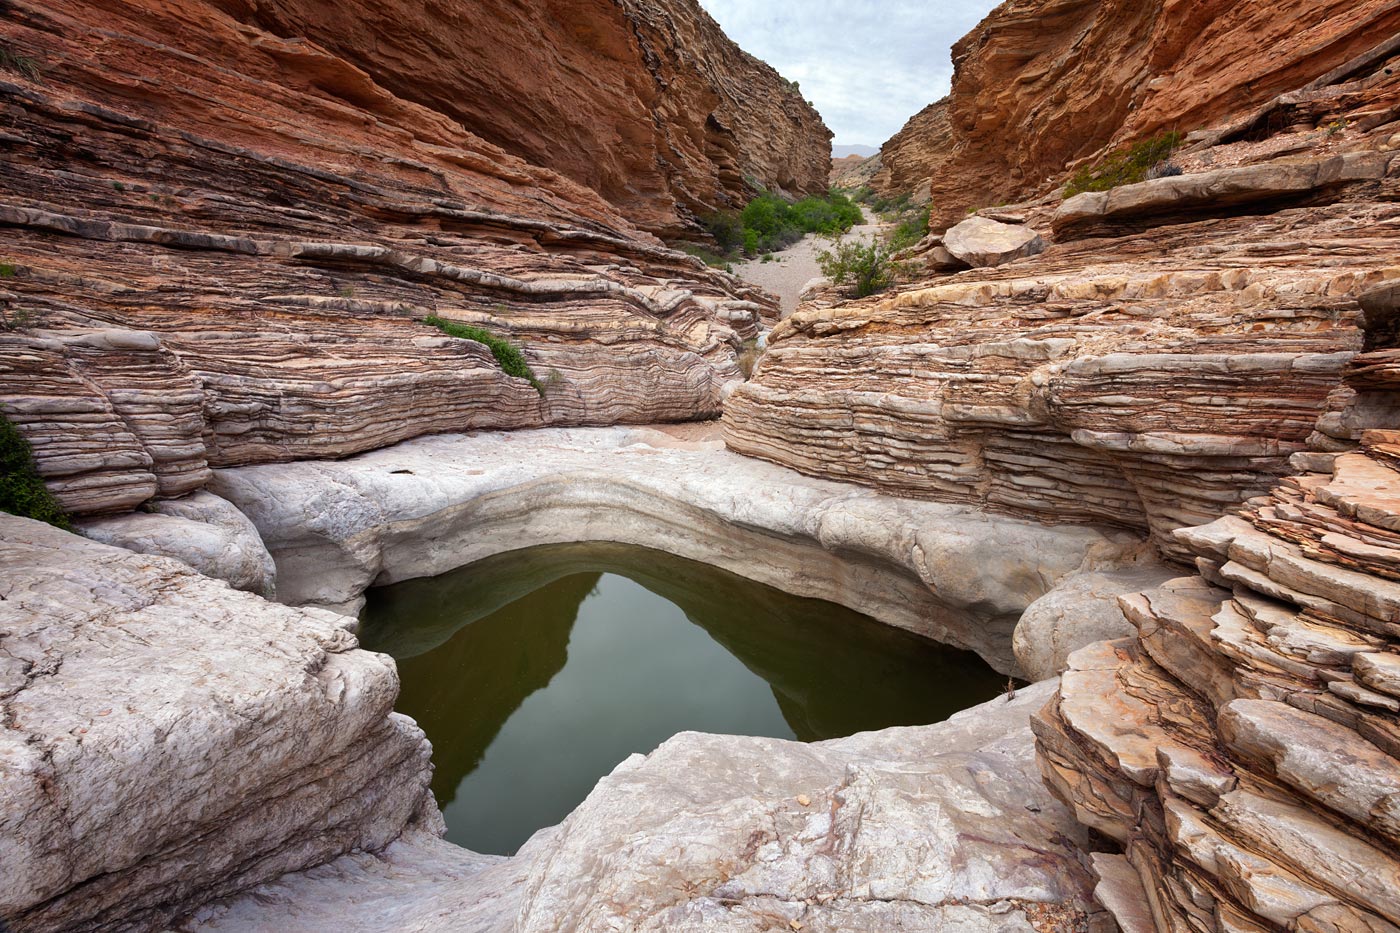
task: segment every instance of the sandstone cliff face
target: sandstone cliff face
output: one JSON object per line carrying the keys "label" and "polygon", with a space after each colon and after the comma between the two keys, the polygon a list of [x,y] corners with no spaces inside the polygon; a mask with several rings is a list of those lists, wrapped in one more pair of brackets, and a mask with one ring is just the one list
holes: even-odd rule
{"label": "sandstone cliff face", "polygon": [[[450,116],[395,95],[359,68],[310,41],[280,36],[237,20],[203,1],[117,6],[63,0],[10,4],[0,41],[38,66],[39,75],[0,71],[6,143],[0,175],[0,223],[5,229],[0,286],[0,405],[33,443],[40,470],[65,506],[79,514],[121,512],[155,496],[174,497],[198,489],[217,466],[339,456],[427,433],[483,427],[666,421],[716,414],[725,385],[740,378],[737,357],[764,315],[777,314],[771,299],[641,234],[597,194],[547,169],[533,167],[462,129]],[[452,338],[418,321],[431,315],[484,327],[521,345],[541,388],[507,375],[482,343]]]}
{"label": "sandstone cliff face", "polygon": [[398,97],[447,115],[474,134],[535,165],[550,168],[602,194],[638,226],[661,235],[684,234],[691,216],[743,204],[754,194],[749,180],[798,194],[825,191],[831,136],[815,110],[771,68],[738,48],[694,0],[546,0],[525,4],[493,0],[452,0],[446,3],[303,0],[217,0],[216,5],[239,21],[293,41],[305,39],[362,68],[376,83]]}
{"label": "sandstone cliff face", "polygon": [[[875,182],[882,191],[918,191],[929,181],[937,219],[945,227],[969,209],[1004,203],[1044,190],[1061,178],[1069,165],[1104,148],[1173,129],[1189,134],[1266,104],[1280,94],[1295,92],[1400,31],[1400,10],[1386,0],[1292,0],[1286,3],[1237,3],[1203,0],[1145,3],[1134,0],[1007,0],[953,48],[955,71],[950,97],[915,116],[883,149],[884,171]],[[1333,79],[1398,80],[1373,68]]]}

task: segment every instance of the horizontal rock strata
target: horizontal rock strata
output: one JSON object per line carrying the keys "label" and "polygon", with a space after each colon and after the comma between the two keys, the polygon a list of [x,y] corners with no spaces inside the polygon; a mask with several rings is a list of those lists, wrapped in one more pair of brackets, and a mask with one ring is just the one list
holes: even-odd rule
{"label": "horizontal rock strata", "polygon": [[1400,462],[1395,455],[1400,434],[1379,431],[1365,435],[1363,450],[1337,456],[1332,473],[1306,473],[1289,479],[1233,516],[1180,535],[1197,558],[1201,574],[1122,600],[1137,637],[1084,649],[1073,656],[1059,693],[1035,722],[1042,770],[1051,787],[1074,807],[1080,821],[1117,841],[1125,855],[1103,866],[1104,903],[1148,906],[1139,930],[1175,931],[1296,930],[1375,931],[1400,929],[1400,820],[1400,537]]}
{"label": "horizontal rock strata", "polygon": [[161,929],[207,900],[330,860],[351,849],[378,850],[392,843],[412,820],[439,820],[429,792],[430,748],[414,722],[392,712],[399,681],[389,658],[359,650],[344,618],[323,611],[282,607],[201,576],[178,562],[106,546],[24,519],[0,514],[0,865],[0,919],[17,932]]}
{"label": "horizontal rock strata", "polygon": [[1011,649],[1013,627],[1026,606],[1081,570],[1112,567],[1139,556],[1138,535],[1084,525],[1052,526],[983,514],[965,507],[890,497],[848,485],[822,481],[726,452],[717,441],[682,441],[655,430],[608,428],[534,431],[425,438],[343,461],[259,466],[218,471],[212,487],[251,519],[277,564],[277,594],[283,601],[355,611],[369,585],[438,574],[506,551],[547,544],[600,541],[647,546],[713,565],[798,595],[833,601],[931,638],[974,650],[1003,672],[1018,671]]}
{"label": "horizontal rock strata", "polygon": [[[740,387],[726,406],[724,428],[729,448],[819,476],[865,484],[899,495],[961,502],[1049,521],[1092,521],[1148,529],[1165,555],[1189,561],[1193,556],[1171,532],[1208,522],[1293,471],[1288,458],[1309,449],[1348,450],[1366,428],[1393,423],[1394,405],[1361,387],[1358,353],[1394,341],[1399,159],[1366,144],[1340,155],[1172,177],[1069,199],[1054,216],[1056,242],[1039,255],[1002,266],[931,278],[892,295],[834,305],[831,293],[815,295],[774,330],[752,380]],[[996,216],[1037,222],[1050,216],[1043,204]],[[1378,354],[1367,358],[1383,383],[1391,363]],[[939,243],[932,237],[920,246],[931,269]],[[991,218],[966,222],[1002,227]]]}
{"label": "horizontal rock strata", "polygon": [[888,730],[810,746],[770,739],[680,734],[646,757],[636,756],[621,764],[560,827],[540,832],[513,859],[469,866],[445,858],[422,868],[429,842],[399,842],[376,861],[355,855],[202,911],[194,930],[274,931],[290,926],[309,931],[481,929],[535,933],[614,929],[645,931],[886,931],[898,929],[944,929],[978,933],[1100,929],[1102,913],[1089,897],[1092,881],[1082,862],[1083,831],[1037,781],[1027,716],[1051,691],[1048,683],[961,713],[942,725]]}
{"label": "horizontal rock strata", "polygon": [[[218,466],[342,456],[427,433],[485,427],[668,421],[715,415],[728,384],[741,378],[737,359],[764,319],[776,319],[777,302],[643,234],[593,192],[472,136],[447,115],[396,95],[350,62],[310,42],[255,28],[200,0],[151,5],[19,1],[0,24],[0,43],[37,64],[40,79],[0,70],[0,96],[9,114],[0,171],[0,315],[0,407],[32,442],[40,470],[63,505],[77,514],[117,513],[200,488]],[[506,374],[485,344],[447,336],[419,321],[430,315],[484,328],[521,346],[540,386]]]}

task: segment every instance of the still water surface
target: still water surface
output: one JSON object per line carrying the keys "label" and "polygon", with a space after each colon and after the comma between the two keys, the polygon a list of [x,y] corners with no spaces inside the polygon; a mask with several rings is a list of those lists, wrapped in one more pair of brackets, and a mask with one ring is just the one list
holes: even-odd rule
{"label": "still water surface", "polygon": [[434,578],[410,581],[371,591],[361,622],[362,644],[396,657],[403,686],[397,709],[418,721],[434,745],[434,793],[445,814],[449,840],[479,852],[512,854],[534,831],[561,821],[602,777],[633,752],[648,752],[681,730],[750,735],[816,741],[889,726],[933,723],[996,695],[1006,682],[974,654],[934,644],[829,602],[794,597],[707,565],[640,548],[603,544],[537,548],[510,553]]}

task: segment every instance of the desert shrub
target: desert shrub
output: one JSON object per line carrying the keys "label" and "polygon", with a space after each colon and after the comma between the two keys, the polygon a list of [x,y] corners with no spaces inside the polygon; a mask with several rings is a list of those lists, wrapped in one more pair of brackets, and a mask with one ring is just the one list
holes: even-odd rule
{"label": "desert shrub", "polygon": [[744,225],[739,213],[732,211],[726,211],[714,214],[704,220],[703,224],[705,228],[715,240],[722,255],[729,255],[744,244]]}
{"label": "desert shrub", "polygon": [[1144,181],[1151,167],[1167,160],[1183,141],[1182,133],[1172,131],[1139,142],[1110,154],[1097,164],[1082,166],[1074,175],[1065,190],[1065,198],[1088,191],[1106,191],[1119,186]]}
{"label": "desert shrub", "polygon": [[897,252],[915,245],[927,235],[930,216],[930,207],[925,207],[911,210],[900,216],[896,225],[889,235],[889,244],[892,252]]}
{"label": "desert shrub", "polygon": [[833,242],[832,248],[818,253],[817,260],[822,273],[836,285],[847,288],[857,298],[869,296],[893,284],[897,271],[892,259],[894,251],[888,241],[872,238]]}
{"label": "desert shrub", "polygon": [[425,317],[423,323],[434,326],[448,336],[475,341],[488,347],[503,371],[509,376],[526,379],[542,396],[544,391],[542,385],[521,353],[520,349],[506,340],[480,327],[445,320],[436,316]]}
{"label": "desert shrub", "polygon": [[784,199],[766,192],[753,199],[744,209],[741,215],[745,232],[745,251],[751,255],[761,249],[766,251],[780,249],[800,239],[803,233],[792,214],[792,207]]}
{"label": "desert shrub", "polygon": [[34,465],[31,446],[11,421],[0,411],[0,511],[45,522],[65,530],[70,528],[70,519],[48,490]]}
{"label": "desert shrub", "polygon": [[825,198],[807,197],[791,205],[790,219],[802,232],[829,235],[842,233],[864,220],[860,208],[844,193],[832,189]]}

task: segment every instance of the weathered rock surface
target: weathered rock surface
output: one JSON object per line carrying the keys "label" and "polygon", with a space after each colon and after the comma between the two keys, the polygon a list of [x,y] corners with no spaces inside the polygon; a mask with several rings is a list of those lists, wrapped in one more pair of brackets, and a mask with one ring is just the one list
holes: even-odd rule
{"label": "weathered rock surface", "polygon": [[[451,115],[398,95],[357,66],[314,42],[240,22],[225,5],[193,0],[171,4],[11,3],[0,27],[0,42],[40,64],[42,83],[0,71],[0,94],[9,115],[0,181],[0,226],[6,229],[0,309],[21,328],[0,330],[0,405],[33,444],[39,467],[64,506],[79,515],[120,513],[154,497],[178,497],[201,487],[217,466],[347,455],[427,433],[472,428],[681,420],[717,414],[726,385],[741,378],[736,360],[764,317],[777,318],[777,302],[641,233],[597,194],[547,169],[531,166],[462,128]],[[508,376],[482,343],[452,338],[418,322],[429,314],[483,327],[520,344],[542,387]],[[642,41],[626,30],[595,37],[605,43]],[[404,11],[381,4],[370,19],[377,24]],[[421,15],[447,15],[442,5],[408,4]]]}
{"label": "weathered rock surface", "polygon": [[1400,80],[1387,44],[1400,30],[1400,11],[1385,0],[1292,0],[1273,4],[1147,3],[1128,0],[1065,3],[1049,0],[1007,0],[952,48],[955,70],[950,96],[915,116],[882,150],[883,169],[874,182],[880,191],[928,193],[935,208],[934,230],[954,224],[968,210],[1018,200],[1050,188],[1072,164],[1109,147],[1174,129],[1186,133],[1233,120],[1235,137],[1263,127],[1273,132],[1301,121],[1311,128],[1350,112],[1373,111],[1381,122],[1394,119]]}
{"label": "weathered rock surface", "polygon": [[1054,589],[1030,605],[1017,623],[1013,638],[1013,650],[1023,676],[1035,682],[1056,677],[1066,669],[1070,655],[1079,649],[1096,642],[1124,638],[1136,632],[1118,605],[1121,596],[1157,586],[1179,575],[1175,570],[1148,561],[1144,566],[1080,573],[1067,578]]}
{"label": "weathered rock surface", "polygon": [[301,39],[353,64],[387,92],[452,118],[472,133],[535,165],[549,168],[600,193],[635,224],[658,235],[686,233],[692,216],[744,205],[753,195],[752,182],[794,194],[822,193],[827,187],[831,134],[797,88],[734,44],[695,0],[559,0],[523,4],[491,0],[383,3],[316,0],[233,0],[220,4],[238,21],[280,37]]}
{"label": "weathered rock surface", "polygon": [[[1117,840],[1141,885],[1136,902],[1150,912],[1149,930],[1391,930],[1400,928],[1400,809],[1400,553],[1396,432],[1367,433],[1362,450],[1337,456],[1334,473],[1292,477],[1235,516],[1180,535],[1197,556],[1200,574],[1122,601],[1137,629],[1136,638],[1085,649],[1073,656],[1059,693],[1035,721],[1043,773],[1054,790],[1075,808],[1080,821]],[[1134,899],[1121,871],[1103,879],[1127,914]]]}
{"label": "weathered rock surface", "polygon": [[276,930],[469,929],[551,933],[624,929],[666,931],[800,929],[822,931],[955,930],[971,932],[1091,929],[1100,918],[1082,856],[1085,834],[1037,782],[1026,716],[1047,698],[1054,685],[1044,684],[957,715],[941,725],[888,730],[810,746],[768,739],[681,734],[647,757],[635,756],[619,766],[559,828],[541,832],[512,860],[445,870],[413,868],[424,861],[421,839],[397,843],[376,860],[356,855],[262,888],[202,913],[194,929],[251,931]]}
{"label": "weathered rock surface", "polygon": [[439,820],[428,789],[430,748],[416,724],[392,712],[399,681],[388,657],[358,650],[346,619],[322,611],[281,607],[202,576],[180,563],[98,544],[29,520],[0,516],[0,829],[0,918],[17,932],[158,929],[208,900],[327,861],[353,849],[378,850],[392,843],[412,820]]}
{"label": "weathered rock surface", "polygon": [[275,595],[275,564],[251,521],[230,503],[202,489],[183,499],[156,501],[150,511],[91,519],[79,523],[78,530],[91,539],[144,554],[167,556],[180,560],[206,576],[225,581],[235,588],[271,598]]}
{"label": "weathered rock surface", "polygon": [[953,257],[974,268],[994,267],[1039,254],[1045,250],[1045,242],[1035,231],[1023,226],[1002,223],[982,217],[971,217],[954,226],[944,234],[942,245]]}
{"label": "weathered rock surface", "polygon": [[1026,607],[1075,572],[1116,566],[1142,550],[1138,535],[1086,525],[1051,526],[981,513],[967,507],[897,498],[843,484],[822,481],[730,453],[717,441],[682,441],[648,428],[565,429],[425,438],[339,462],[313,462],[219,470],[212,487],[252,519],[276,562],[279,599],[353,611],[370,585],[434,575],[510,550],[546,544],[601,540],[650,547],[711,564],[795,594],[833,601],[937,640],[975,650],[1004,673],[1018,671],[1010,648],[1016,621]]}

